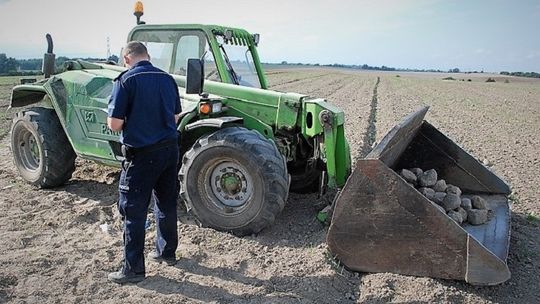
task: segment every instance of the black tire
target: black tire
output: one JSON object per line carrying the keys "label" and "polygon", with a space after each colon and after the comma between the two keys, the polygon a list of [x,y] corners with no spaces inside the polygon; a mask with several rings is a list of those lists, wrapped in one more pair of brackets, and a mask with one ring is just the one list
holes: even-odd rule
{"label": "black tire", "polygon": [[179,174],[181,186],[180,194],[195,216],[203,226],[233,233],[240,236],[250,234],[257,233],[274,222],[275,218],[283,209],[288,195],[289,178],[284,157],[280,153],[273,142],[265,138],[257,132],[238,127],[229,127],[215,132],[200,138],[184,156]]}
{"label": "black tire", "polygon": [[66,136],[58,118],[54,110],[50,109],[36,107],[17,113],[13,121],[11,129],[11,148],[14,159],[14,163],[24,180],[40,188],[48,188],[62,185],[70,179],[75,169],[75,160],[76,156]]}

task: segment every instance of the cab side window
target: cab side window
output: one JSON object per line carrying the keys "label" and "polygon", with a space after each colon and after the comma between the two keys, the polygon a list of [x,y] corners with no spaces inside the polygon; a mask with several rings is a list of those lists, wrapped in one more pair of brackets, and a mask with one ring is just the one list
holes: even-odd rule
{"label": "cab side window", "polygon": [[199,30],[143,30],[135,32],[131,40],[137,40],[143,42],[146,46],[150,55],[152,64],[169,73],[185,76],[187,71],[187,59],[192,58],[203,58],[205,61],[205,67],[206,79],[216,81],[221,81],[212,52],[210,48],[205,33]]}
{"label": "cab side window", "polygon": [[216,66],[211,50],[206,39],[201,39],[200,35],[184,35],[179,39],[175,61],[174,74],[185,76],[187,71],[187,60],[190,58],[203,58],[205,62],[205,78],[214,81],[221,81]]}
{"label": "cab side window", "polygon": [[174,74],[185,76],[187,69],[187,60],[191,58],[200,58],[200,37],[193,35],[185,35],[180,38],[178,43],[175,61]]}
{"label": "cab side window", "polygon": [[151,58],[150,60],[153,65],[165,71],[169,71],[170,59],[173,52],[174,44],[169,42],[147,42],[146,45]]}

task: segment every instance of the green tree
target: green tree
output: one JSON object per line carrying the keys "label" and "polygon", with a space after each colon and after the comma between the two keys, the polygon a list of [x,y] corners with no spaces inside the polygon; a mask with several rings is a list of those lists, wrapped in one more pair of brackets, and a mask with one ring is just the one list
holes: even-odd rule
{"label": "green tree", "polygon": [[11,57],[7,57],[5,53],[1,53],[0,56],[0,74],[6,74],[10,73],[17,72],[19,64],[18,63],[16,59]]}
{"label": "green tree", "polygon": [[114,61],[112,62],[118,63],[119,61],[119,57],[115,55],[112,55],[106,60],[110,61]]}
{"label": "green tree", "polygon": [[42,59],[20,59],[16,61],[18,61],[20,69],[24,71],[40,71],[42,66]]}

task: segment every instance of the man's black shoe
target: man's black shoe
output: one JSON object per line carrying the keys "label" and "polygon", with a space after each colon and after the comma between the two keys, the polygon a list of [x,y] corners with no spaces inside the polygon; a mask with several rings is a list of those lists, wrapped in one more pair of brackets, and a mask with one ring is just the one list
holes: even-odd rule
{"label": "man's black shoe", "polygon": [[175,265],[177,261],[175,257],[163,257],[156,252],[157,251],[153,251],[148,255],[148,259],[152,261],[160,263],[164,262],[168,265],[171,266]]}
{"label": "man's black shoe", "polygon": [[109,272],[108,279],[108,280],[119,284],[132,283],[137,283],[142,281],[146,278],[144,274],[133,274],[127,275],[122,272],[122,270],[119,271],[110,273]]}

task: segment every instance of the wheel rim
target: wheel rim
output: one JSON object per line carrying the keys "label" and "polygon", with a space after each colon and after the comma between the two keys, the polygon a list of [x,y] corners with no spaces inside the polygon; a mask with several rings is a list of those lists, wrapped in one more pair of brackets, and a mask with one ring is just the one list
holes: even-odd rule
{"label": "wheel rim", "polygon": [[17,154],[22,166],[27,170],[31,171],[35,171],[39,169],[41,159],[40,154],[40,148],[37,142],[37,140],[33,133],[32,133],[26,128],[19,133],[17,144],[14,146],[17,150]]}
{"label": "wheel rim", "polygon": [[221,161],[211,166],[207,171],[209,173],[206,185],[206,192],[212,194],[214,204],[228,214],[240,211],[247,203],[253,195],[253,180],[247,169],[241,164],[231,161]]}

